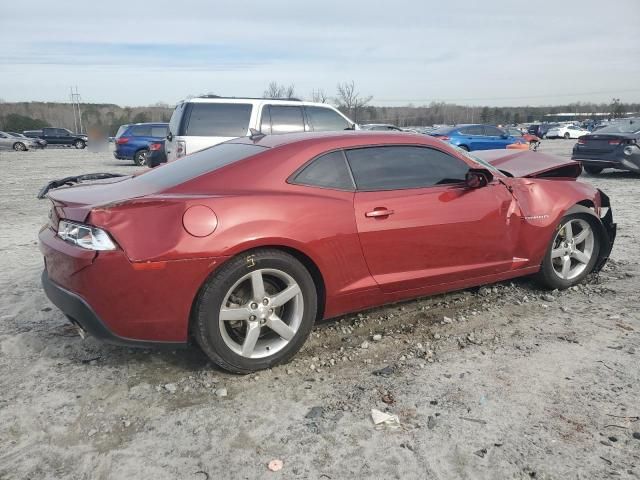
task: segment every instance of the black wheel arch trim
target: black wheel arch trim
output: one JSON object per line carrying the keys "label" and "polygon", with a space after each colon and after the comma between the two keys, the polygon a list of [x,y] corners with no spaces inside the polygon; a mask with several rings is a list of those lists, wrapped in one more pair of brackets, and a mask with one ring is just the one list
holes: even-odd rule
{"label": "black wheel arch trim", "polygon": [[610,256],[617,233],[617,225],[613,221],[613,216],[609,197],[598,189],[601,203],[601,209],[606,209],[605,215],[599,217],[595,210],[587,207],[581,204],[576,204],[565,212],[565,215],[580,213],[586,214],[596,219],[596,223],[599,227],[599,233],[602,241],[600,247],[598,258],[593,269],[594,274],[598,272],[603,268]]}

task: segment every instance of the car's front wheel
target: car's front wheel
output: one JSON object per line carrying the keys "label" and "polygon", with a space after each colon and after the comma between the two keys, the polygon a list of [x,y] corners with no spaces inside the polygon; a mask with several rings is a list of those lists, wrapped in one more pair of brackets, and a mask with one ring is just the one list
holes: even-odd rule
{"label": "car's front wheel", "polygon": [[73,145],[77,149],[84,149],[86,145],[86,143],[82,140],[76,140]]}
{"label": "car's front wheel", "polygon": [[234,258],[222,266],[203,286],[195,305],[192,329],[197,342],[212,361],[222,368],[232,372],[245,374],[285,362],[298,352],[311,332],[317,313],[317,293],[313,278],[303,264],[290,254],[278,250],[267,249],[253,251]]}
{"label": "car's front wheel", "polygon": [[566,132],[564,135],[565,140],[566,139],[570,139],[571,135],[570,137],[570,133]]}
{"label": "car's front wheel", "polygon": [[597,220],[588,214],[577,213],[564,216],[556,230],[550,245],[542,263],[537,279],[544,285],[553,289],[566,289],[582,281],[593,269],[596,263],[600,249],[600,241],[599,230],[596,224]]}

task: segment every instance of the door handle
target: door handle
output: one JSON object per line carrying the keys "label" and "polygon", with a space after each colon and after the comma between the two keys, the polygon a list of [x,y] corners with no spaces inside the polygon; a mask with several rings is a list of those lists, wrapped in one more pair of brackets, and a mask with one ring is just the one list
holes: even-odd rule
{"label": "door handle", "polygon": [[388,217],[388,216],[393,214],[394,212],[395,211],[382,207],[377,207],[372,211],[370,211],[365,213],[365,217],[374,218],[379,218]]}

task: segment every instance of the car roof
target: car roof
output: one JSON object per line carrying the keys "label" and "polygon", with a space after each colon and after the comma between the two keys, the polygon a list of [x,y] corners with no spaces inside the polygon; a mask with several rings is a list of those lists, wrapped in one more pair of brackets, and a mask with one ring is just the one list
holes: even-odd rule
{"label": "car roof", "polygon": [[253,144],[269,148],[273,148],[288,145],[296,144],[300,147],[310,146],[315,144],[330,143],[344,143],[368,145],[377,144],[400,144],[407,143],[411,144],[440,145],[442,142],[432,137],[410,132],[396,132],[357,130],[358,131],[348,130],[350,131],[326,132],[306,132],[272,135],[267,135],[263,137],[251,140],[251,137],[242,137],[226,142],[231,143]]}
{"label": "car roof", "polygon": [[334,107],[326,103],[310,102],[297,99],[279,99],[261,98],[239,97],[209,97],[205,96],[203,97],[196,97],[178,102],[181,103],[234,103],[258,105],[266,103],[270,104],[289,105],[317,106],[324,108],[329,108],[333,109]]}

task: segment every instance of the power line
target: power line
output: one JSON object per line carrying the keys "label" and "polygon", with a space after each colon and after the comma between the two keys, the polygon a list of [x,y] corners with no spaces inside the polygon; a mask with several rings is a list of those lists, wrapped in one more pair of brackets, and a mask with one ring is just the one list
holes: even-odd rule
{"label": "power line", "polygon": [[83,133],[82,117],[80,104],[81,100],[80,94],[78,92],[78,88],[79,87],[75,86],[75,93],[73,87],[70,87],[70,98],[72,106],[74,118],[74,128],[75,132],[79,133]]}

